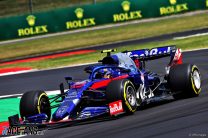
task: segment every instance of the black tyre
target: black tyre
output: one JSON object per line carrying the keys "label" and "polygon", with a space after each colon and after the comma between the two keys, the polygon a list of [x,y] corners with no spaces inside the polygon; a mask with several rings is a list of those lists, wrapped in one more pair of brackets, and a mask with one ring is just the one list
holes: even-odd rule
{"label": "black tyre", "polygon": [[173,93],[173,97],[176,99],[187,98],[191,97],[195,97],[199,95],[201,91],[201,81],[200,74],[199,70],[196,65],[184,64],[180,64],[182,65],[177,65],[170,68],[169,77],[169,83],[171,90]]}
{"label": "black tyre", "polygon": [[46,93],[42,91],[31,91],[24,93],[21,99],[20,104],[20,114],[22,119],[23,119],[30,116],[42,113],[45,113],[48,117],[47,121],[49,121],[51,116],[51,112],[49,99]]}
{"label": "black tyre", "polygon": [[112,102],[119,100],[122,100],[124,110],[129,114],[133,113],[135,112],[137,108],[136,99],[136,91],[133,84],[130,80],[124,79],[122,80],[115,80],[110,83],[109,84],[106,89],[106,96],[107,100],[109,103]]}

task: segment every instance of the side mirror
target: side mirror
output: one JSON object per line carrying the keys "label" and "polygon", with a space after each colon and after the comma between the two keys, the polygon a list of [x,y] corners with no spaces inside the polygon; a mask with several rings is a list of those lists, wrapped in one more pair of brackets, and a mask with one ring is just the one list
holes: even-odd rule
{"label": "side mirror", "polygon": [[61,101],[65,100],[64,99],[64,84],[62,83],[58,86],[60,87],[61,97]]}
{"label": "side mirror", "polygon": [[72,80],[72,77],[65,77],[65,80],[68,81]]}
{"label": "side mirror", "polygon": [[70,82],[72,79],[72,77],[65,77],[65,79],[68,85],[69,85],[69,90],[70,88],[69,80]]}
{"label": "side mirror", "polygon": [[92,68],[94,67],[91,66],[86,67],[84,70],[86,73],[90,73],[91,75],[92,71]]}
{"label": "side mirror", "polygon": [[64,94],[64,84],[62,83],[59,85],[61,94]]}

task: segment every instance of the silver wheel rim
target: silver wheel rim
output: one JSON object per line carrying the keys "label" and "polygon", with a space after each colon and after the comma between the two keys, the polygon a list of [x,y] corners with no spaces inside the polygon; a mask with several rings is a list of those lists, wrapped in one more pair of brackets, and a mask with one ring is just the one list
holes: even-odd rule
{"label": "silver wheel rim", "polygon": [[201,82],[199,73],[196,69],[193,73],[193,77],[192,75],[194,83],[194,84],[197,89],[200,89],[201,85]]}
{"label": "silver wheel rim", "polygon": [[128,86],[126,90],[127,101],[128,101],[131,106],[135,106],[136,102],[136,97],[134,88],[132,86]]}

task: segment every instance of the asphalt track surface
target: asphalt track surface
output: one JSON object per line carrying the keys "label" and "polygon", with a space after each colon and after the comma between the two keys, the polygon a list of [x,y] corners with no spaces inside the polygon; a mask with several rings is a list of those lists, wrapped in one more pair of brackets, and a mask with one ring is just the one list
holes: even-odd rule
{"label": "asphalt track surface", "polygon": [[[54,137],[66,138],[70,137],[99,138],[142,138],[147,138],[151,137],[158,138],[170,138],[201,137],[208,137],[208,68],[208,50],[201,50],[197,51],[183,53],[183,58],[186,63],[196,64],[199,68],[201,72],[202,80],[202,91],[199,97],[186,99],[175,101],[171,101],[157,105],[150,106],[143,109],[138,110],[134,115],[129,116],[125,116],[119,119],[109,121],[105,121],[74,126],[52,130],[48,130],[44,132],[44,135],[40,136],[29,136],[32,137]],[[75,67],[36,72],[9,76],[4,76],[0,77],[0,95],[13,94],[22,93],[23,91],[35,89],[52,90],[58,89],[59,83],[63,81],[65,76],[72,76],[76,79],[84,79],[88,75],[83,73],[83,68],[86,66],[81,66],[79,67]],[[164,67],[168,62],[168,58],[164,58],[158,60],[147,62],[147,68],[158,73],[164,73]]]}

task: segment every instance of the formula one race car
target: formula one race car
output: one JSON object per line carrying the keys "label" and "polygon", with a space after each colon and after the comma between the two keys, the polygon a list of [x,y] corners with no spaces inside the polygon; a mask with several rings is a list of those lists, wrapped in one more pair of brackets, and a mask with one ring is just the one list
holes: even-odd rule
{"label": "formula one race car", "polygon": [[[165,96],[172,96],[177,99],[199,96],[201,89],[201,85],[200,72],[196,65],[186,64],[182,64],[182,56],[181,49],[179,49],[174,46],[166,46],[164,47],[159,47],[151,49],[146,49],[130,51],[125,51],[120,53],[110,54],[116,50],[103,50],[102,53],[107,53],[107,56],[102,59],[99,64],[92,66],[88,66],[85,70],[89,75],[88,79],[78,82],[73,81],[72,77],[66,77],[69,87],[68,91],[64,91],[63,82],[60,86],[61,93],[59,95],[49,98],[44,91],[30,91],[23,94],[20,103],[20,113],[22,120],[21,122],[17,121],[18,117],[16,115],[9,118],[10,125],[41,124],[53,124],[65,120],[69,122],[86,120],[87,119],[93,119],[97,117],[110,116],[117,116],[124,113],[127,114],[131,114],[135,112],[138,107],[151,103],[163,98]],[[168,56],[171,58],[166,68],[166,73],[162,76],[145,69],[145,61],[152,60]],[[57,108],[55,112],[51,115],[51,108]],[[51,105],[55,102],[59,104]]]}

